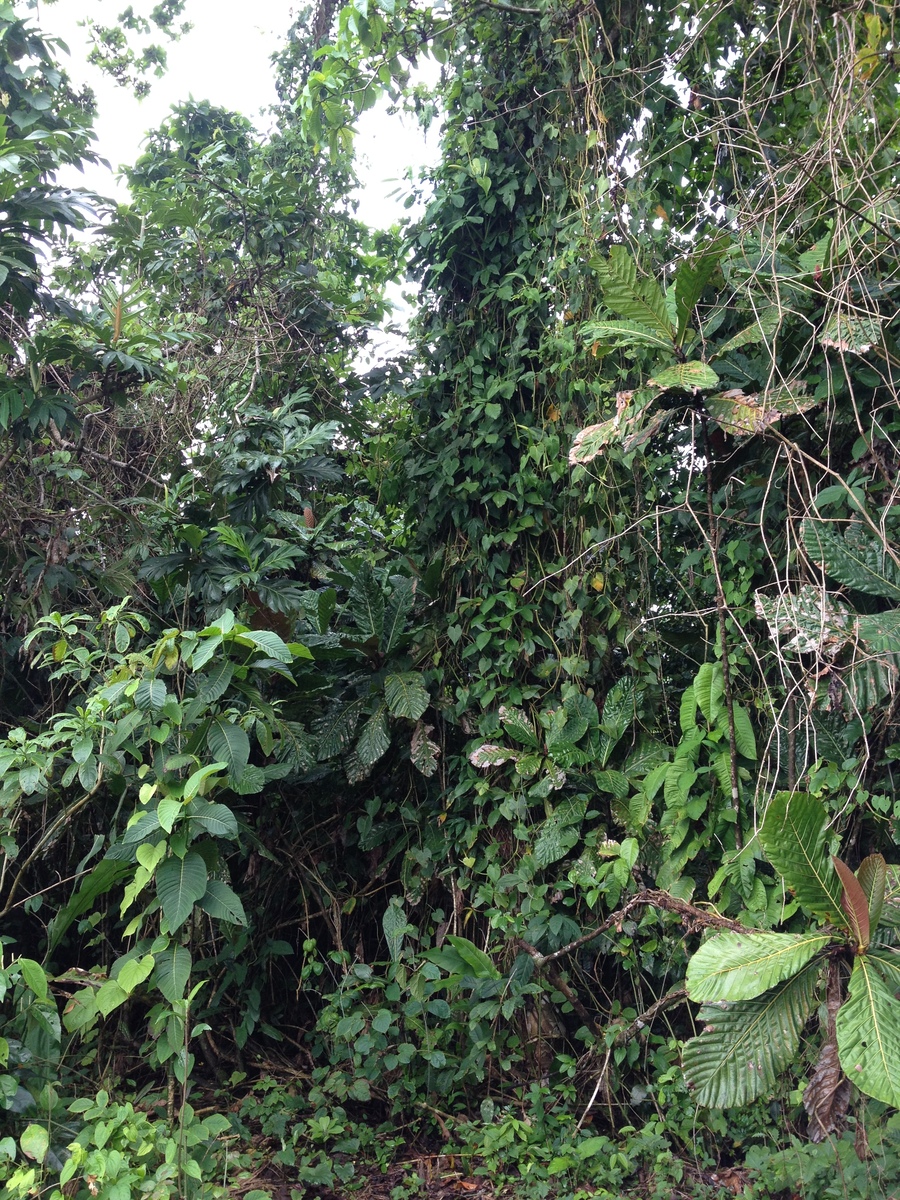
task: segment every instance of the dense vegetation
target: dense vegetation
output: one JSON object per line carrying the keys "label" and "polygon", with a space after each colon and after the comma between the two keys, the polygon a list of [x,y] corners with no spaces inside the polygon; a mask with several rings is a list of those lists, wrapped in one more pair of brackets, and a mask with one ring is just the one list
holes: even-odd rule
{"label": "dense vegetation", "polygon": [[[507,1187],[527,1197],[888,1197],[900,1170],[900,870],[894,868],[900,805],[900,542],[894,505],[900,474],[897,314],[900,221],[898,49],[893,5],[697,0],[666,6],[574,1],[323,4],[297,21],[277,59],[277,132],[263,139],[244,117],[195,101],[176,108],[128,173],[131,201],[121,206],[60,186],[57,171],[92,159],[92,96],[73,92],[55,47],[22,12],[0,5],[0,340],[0,558],[0,777],[0,1181],[9,1197],[264,1196],[353,1191],[383,1174],[392,1200],[432,1187]],[[391,234],[370,232],[353,214],[353,121],[384,96],[442,127],[440,165],[417,186],[423,216]],[[384,286],[407,275],[420,295],[406,350],[372,369],[364,349],[389,315]],[[99,59],[131,87],[161,60],[98,28]],[[154,9],[153,24],[171,35],[183,4]],[[413,82],[424,57],[441,64],[435,89]]]}

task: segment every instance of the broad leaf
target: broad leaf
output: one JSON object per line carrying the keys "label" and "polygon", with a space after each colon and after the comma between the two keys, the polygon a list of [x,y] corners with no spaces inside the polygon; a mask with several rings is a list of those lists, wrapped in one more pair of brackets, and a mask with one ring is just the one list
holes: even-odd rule
{"label": "broad leaf", "polygon": [[568,463],[572,466],[588,463],[596,458],[604,448],[620,439],[622,426],[617,417],[604,422],[588,426],[580,430],[574,439],[568,455]]}
{"label": "broad leaf", "polygon": [[676,325],[676,341],[680,346],[683,342],[696,306],[703,292],[727,248],[727,236],[719,236],[692,256],[682,261],[675,272],[674,285]]}
{"label": "broad leaf", "polygon": [[601,767],[606,765],[613,750],[636,716],[636,689],[632,679],[625,677],[616,682],[607,694],[603,706],[600,724],[601,729],[599,763]]}
{"label": "broad leaf", "polygon": [[778,792],[770,801],[759,834],[760,842],[769,861],[784,878],[786,884],[801,904],[823,918],[847,926],[841,903],[842,887],[825,848],[827,816],[822,802],[805,793]]}
{"label": "broad leaf", "polygon": [[406,630],[407,620],[414,604],[414,583],[410,578],[398,577],[393,580],[393,591],[385,605],[380,647],[383,653],[390,653],[396,646]]}
{"label": "broad leaf", "polygon": [[655,374],[648,384],[665,390],[674,389],[688,390],[697,389],[709,389],[719,385],[719,377],[713,369],[704,363],[698,362],[686,362],[675,365]]}
{"label": "broad leaf", "polygon": [[600,266],[599,272],[604,301],[607,307],[626,320],[637,322],[651,332],[666,338],[670,349],[674,342],[675,331],[669,318],[665,297],[656,280],[647,276],[639,278],[636,265],[624,246],[618,245],[612,247],[608,261]]}
{"label": "broad leaf", "polygon": [[746,394],[739,388],[726,391],[704,399],[708,413],[725,432],[737,437],[746,437],[762,433],[770,426],[785,417],[805,412],[822,402],[817,397],[806,395],[806,381],[794,380],[789,383],[760,393]]}
{"label": "broad leaf", "polygon": [[802,522],[801,533],[804,546],[811,559],[822,566],[828,574],[842,584],[867,594],[896,600],[900,598],[900,569],[887,552],[884,544],[858,523],[852,524],[840,537],[829,523],[807,518]]}
{"label": "broad leaf", "polygon": [[207,871],[203,858],[197,853],[192,851],[187,853],[183,859],[173,856],[161,863],[156,872],[156,891],[172,935],[180,928],[192,911],[195,903],[203,897],[207,887]]}
{"label": "broad leaf", "polygon": [[755,761],[757,754],[755,736],[748,712],[742,705],[735,703],[733,707],[733,717],[736,748],[741,755]]}
{"label": "broad leaf", "polygon": [[213,836],[234,839],[238,837],[238,824],[234,813],[225,805],[218,803],[212,803],[202,799],[195,799],[191,803],[186,813],[192,824]]}
{"label": "broad leaf", "polygon": [[154,955],[156,966],[154,976],[154,982],[165,998],[172,1003],[183,998],[191,972],[192,962],[190,952],[184,947],[173,943]]}
{"label": "broad leaf", "polygon": [[388,675],[385,679],[384,688],[385,698],[392,715],[418,720],[424,713],[430,702],[430,697],[424,686],[422,675],[418,672],[404,672],[406,673]]}
{"label": "broad leaf", "polygon": [[845,352],[863,354],[869,351],[873,345],[881,343],[881,320],[876,316],[859,316],[840,311],[833,313],[819,334],[819,344]]}
{"label": "broad leaf", "polygon": [[246,731],[240,726],[222,717],[217,717],[210,726],[207,736],[207,746],[213,758],[227,764],[229,775],[238,782],[248,762],[250,751],[250,743]]}
{"label": "broad leaf", "polygon": [[697,1002],[739,1001],[754,999],[777,984],[800,971],[814,956],[828,947],[834,939],[827,931],[800,935],[766,932],[740,933],[725,931],[706,941],[692,957],[687,967],[686,982],[688,997]]}
{"label": "broad leaf", "polygon": [[434,730],[434,726],[425,724],[420,720],[416,725],[412,735],[410,746],[410,758],[413,764],[424,777],[432,777],[437,770],[440,747],[429,736]]}
{"label": "broad leaf", "polygon": [[756,999],[702,1008],[698,1017],[704,1031],[684,1045],[683,1066],[686,1080],[698,1104],[710,1107],[740,1106],[774,1090],[779,1076],[795,1059],[801,1033],[814,1003],[818,968],[813,962],[798,974],[790,977]]}
{"label": "broad leaf", "polygon": [[521,709],[501,705],[499,716],[504,728],[513,740],[524,746],[534,749],[540,748],[540,742],[531,721]]}
{"label": "broad leaf", "polygon": [[399,897],[392,897],[383,915],[382,926],[386,939],[391,960],[395,962],[399,960],[404,938],[408,927],[408,919]]}
{"label": "broad leaf", "polygon": [[859,955],[855,960],[848,988],[848,997],[837,1013],[836,1028],[841,1065],[848,1078],[864,1093],[894,1107],[900,1107],[900,1003],[896,998],[899,977],[889,964],[882,962],[878,954]]}
{"label": "broad leaf", "polygon": [[673,346],[673,338],[671,332],[662,333],[656,332],[639,321],[624,321],[600,320],[589,322],[582,326],[580,332],[585,341],[612,344],[622,342],[649,345],[671,351]]}
{"label": "broad leaf", "polygon": [[468,757],[471,764],[478,768],[484,769],[517,759],[517,751],[485,742],[470,753]]}
{"label": "broad leaf", "polygon": [[240,899],[229,885],[219,879],[210,879],[199,903],[201,909],[215,919],[223,920],[236,925],[247,925],[246,914]]}
{"label": "broad leaf", "polygon": [[314,727],[318,738],[317,758],[320,762],[341,754],[348,748],[362,710],[362,700],[356,700],[345,706],[337,705],[315,723]]}

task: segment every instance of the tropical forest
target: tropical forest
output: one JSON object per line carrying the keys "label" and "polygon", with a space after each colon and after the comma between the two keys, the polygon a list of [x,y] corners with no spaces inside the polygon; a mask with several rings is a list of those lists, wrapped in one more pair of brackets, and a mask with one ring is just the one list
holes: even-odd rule
{"label": "tropical forest", "polygon": [[[278,99],[264,121],[198,97],[177,101],[106,193],[78,173],[102,165],[95,93],[78,83],[70,50],[41,23],[53,5],[0,0],[0,1195],[20,1200],[892,1200],[900,1186],[900,12],[890,0],[353,0],[288,9],[270,71]],[[82,6],[94,64],[133,97],[153,87],[198,0]],[[397,221],[379,229],[359,205],[358,123],[374,110],[415,125],[436,147],[432,165],[408,175]],[[238,28],[253,7],[221,5]]]}

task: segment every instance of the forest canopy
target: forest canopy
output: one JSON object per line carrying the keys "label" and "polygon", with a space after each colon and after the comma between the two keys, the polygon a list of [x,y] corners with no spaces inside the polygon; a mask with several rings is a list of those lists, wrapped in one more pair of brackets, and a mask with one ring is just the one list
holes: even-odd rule
{"label": "forest canopy", "polygon": [[[324,1197],[366,1189],[379,1198],[507,1191],[521,1197],[888,1197],[900,1170],[900,799],[900,539],[897,528],[900,56],[892,4],[690,0],[668,6],[579,0],[323,3],[297,16],[273,62],[279,100],[265,135],[245,116],[199,99],[177,104],[126,171],[128,199],[112,201],[59,181],[98,157],[93,96],[72,86],[62,51],[27,4],[0,4],[0,941],[0,1182],[9,1197]],[[383,99],[439,129],[440,159],[414,186],[412,216],[388,232],[369,229],[355,208],[355,122]],[[180,37],[191,7],[174,1],[94,27],[95,61],[138,93],[166,58],[140,39]],[[400,282],[418,295],[403,349],[374,359],[365,352],[391,318],[386,289]]]}

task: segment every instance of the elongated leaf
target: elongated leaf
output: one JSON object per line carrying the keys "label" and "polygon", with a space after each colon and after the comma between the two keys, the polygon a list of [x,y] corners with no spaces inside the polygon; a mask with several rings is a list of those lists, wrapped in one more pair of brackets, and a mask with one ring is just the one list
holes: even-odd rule
{"label": "elongated leaf", "polygon": [[211,704],[220,698],[230,685],[234,672],[234,663],[229,659],[222,659],[213,665],[209,672],[196,678],[197,698],[205,704]]}
{"label": "elongated leaf", "polygon": [[440,746],[428,736],[434,732],[434,726],[425,724],[420,720],[414,729],[410,745],[410,760],[423,776],[430,777],[434,775],[437,769],[440,752]]}
{"label": "elongated leaf", "polygon": [[469,752],[469,760],[473,766],[484,769],[517,759],[517,752],[509,748],[486,743]]}
{"label": "elongated leaf", "polygon": [[842,906],[856,945],[857,953],[864,953],[868,947],[870,938],[870,922],[868,901],[859,881],[847,865],[838,856],[832,856],[832,862],[843,886]]}
{"label": "elongated leaf", "polygon": [[602,768],[606,765],[613,750],[635,718],[636,692],[633,680],[627,677],[617,681],[607,694],[603,706],[600,726],[601,730],[599,764]]}
{"label": "elongated leaf", "polygon": [[175,933],[183,924],[192,911],[195,903],[201,899],[207,889],[207,871],[203,858],[197,853],[193,851],[187,853],[183,859],[173,856],[161,863],[156,872],[156,890],[171,933]]}
{"label": "elongated leaf", "polygon": [[719,377],[713,369],[704,363],[698,362],[686,362],[677,364],[657,373],[648,381],[649,385],[665,389],[679,389],[686,390],[715,388],[719,383]]}
{"label": "elongated leaf", "polygon": [[684,1045],[683,1066],[686,1080],[698,1104],[710,1107],[741,1106],[774,1089],[779,1075],[795,1059],[801,1033],[814,1003],[818,966],[811,962],[806,968],[755,999],[702,1008],[699,1015],[704,1031]]}
{"label": "elongated leaf", "polygon": [[785,417],[804,413],[822,402],[818,397],[806,395],[806,381],[794,380],[789,383],[760,393],[746,394],[740,389],[731,389],[705,399],[705,405],[709,414],[725,432],[740,438],[762,433],[770,426]]}
{"label": "elongated leaf", "polygon": [[355,748],[361,767],[365,769],[369,768],[386,752],[390,745],[390,737],[386,707],[382,704],[364,724]]}
{"label": "elongated leaf", "polygon": [[608,307],[627,321],[635,321],[654,333],[666,338],[670,347],[674,342],[675,333],[669,318],[665,297],[656,280],[649,277],[638,278],[637,266],[624,246],[617,245],[612,247],[609,259],[600,272],[600,279],[604,301]]}
{"label": "elongated leaf", "polygon": [[414,601],[414,583],[410,578],[398,577],[393,580],[393,591],[385,606],[380,648],[386,654],[393,650],[406,630],[407,620],[412,609]]}
{"label": "elongated leaf", "polygon": [[395,962],[399,959],[408,925],[408,919],[400,897],[394,896],[390,901],[383,915],[382,924],[391,960]]}
{"label": "elongated leaf", "polygon": [[218,717],[211,723],[207,736],[207,746],[215,760],[227,763],[229,773],[235,781],[239,781],[248,761],[250,752],[250,743],[246,731],[240,726],[222,717]]}
{"label": "elongated leaf", "polygon": [[686,979],[688,997],[697,1002],[739,1001],[754,999],[777,984],[800,971],[814,956],[834,941],[831,934],[819,931],[801,935],[761,932],[747,934],[725,931],[705,942],[689,961]]}
{"label": "elongated leaf", "polygon": [[430,702],[430,696],[425,688],[421,674],[417,672],[407,672],[400,674],[388,675],[385,679],[384,687],[385,697],[392,715],[418,720],[424,713]]}
{"label": "elongated leaf", "polygon": [[491,958],[487,954],[468,939],[454,935],[448,935],[447,940],[476,978],[493,979],[500,979],[500,973]]}
{"label": "elongated leaf", "polygon": [[362,711],[362,701],[356,700],[345,706],[337,705],[316,722],[314,727],[318,738],[317,756],[319,762],[343,753],[348,747]]}
{"label": "elongated leaf", "polygon": [[820,801],[805,793],[778,792],[770,801],[759,835],[760,842],[769,861],[784,878],[786,884],[800,903],[821,917],[847,926],[841,905],[842,887],[825,849],[827,815]]}
{"label": "elongated leaf", "polygon": [[727,248],[727,236],[719,236],[691,257],[682,261],[675,272],[674,285],[676,323],[676,341],[681,345],[691,321],[695,307]]}
{"label": "elongated leaf", "polygon": [[733,706],[733,716],[736,748],[741,755],[755,761],[757,754],[755,736],[749,715],[745,708],[736,702]]}
{"label": "elongated leaf", "polygon": [[[698,671],[693,684],[694,697],[708,723],[715,726],[717,716],[722,708],[721,700],[724,688],[724,684],[722,680],[722,668],[720,663],[707,662],[701,665]],[[690,720],[693,725],[693,712]],[[721,686],[714,685],[721,682]]]}
{"label": "elongated leaf", "polygon": [[373,573],[371,566],[367,563],[363,563],[356,575],[345,605],[344,614],[350,616],[364,637],[380,639],[382,633],[384,618],[384,597],[380,586]]}
{"label": "elongated leaf", "polygon": [[605,447],[620,440],[622,429],[621,423],[616,417],[604,422],[588,426],[579,431],[574,439],[568,455],[569,466],[574,466],[587,463],[595,459]]}
{"label": "elongated leaf", "polygon": [[801,533],[804,546],[811,559],[823,566],[826,572],[840,583],[869,595],[900,600],[900,569],[888,555],[883,544],[858,523],[851,525],[840,537],[829,523],[808,518],[802,522]]}
{"label": "elongated leaf", "polygon": [[841,1064],[846,1075],[864,1093],[895,1107],[900,1107],[900,1003],[896,998],[898,982],[897,974],[874,953],[856,957],[848,988],[848,997],[837,1013],[836,1030]]}
{"label": "elongated leaf", "polygon": [[192,824],[213,836],[234,839],[238,837],[238,824],[235,815],[226,805],[218,803],[211,803],[203,799],[194,799],[187,810],[187,814]]}
{"label": "elongated leaf", "polygon": [[661,349],[672,351],[673,341],[671,334],[661,334],[636,321],[605,321],[601,320],[587,323],[582,326],[580,332],[585,341],[612,344],[622,342],[637,344],[651,345]]}
{"label": "elongated leaf", "polygon": [[857,871],[857,878],[868,903],[870,926],[871,933],[876,929],[880,920],[885,896],[887,869],[884,857],[880,854],[872,854],[863,860]]}
{"label": "elongated leaf", "polygon": [[782,316],[777,306],[773,305],[760,313],[757,319],[715,349],[713,357],[720,357],[746,345],[756,344],[766,340],[778,329]]}

